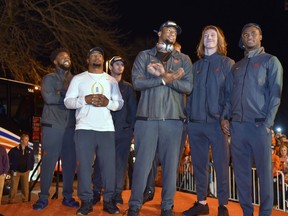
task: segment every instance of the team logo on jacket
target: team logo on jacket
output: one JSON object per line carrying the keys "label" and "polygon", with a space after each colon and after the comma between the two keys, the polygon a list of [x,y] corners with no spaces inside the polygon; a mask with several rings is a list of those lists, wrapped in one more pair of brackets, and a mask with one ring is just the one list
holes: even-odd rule
{"label": "team logo on jacket", "polygon": [[174,63],[177,64],[179,63],[179,59],[174,59]]}
{"label": "team logo on jacket", "polygon": [[255,63],[254,66],[254,68],[259,68],[260,66],[260,64],[259,63]]}

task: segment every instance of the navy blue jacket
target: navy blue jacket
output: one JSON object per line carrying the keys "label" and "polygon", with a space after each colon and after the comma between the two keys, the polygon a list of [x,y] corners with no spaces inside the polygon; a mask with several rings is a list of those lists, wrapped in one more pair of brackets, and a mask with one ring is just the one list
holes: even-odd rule
{"label": "navy blue jacket", "polygon": [[205,56],[201,59],[197,61],[193,64],[193,90],[191,94],[187,97],[187,114],[189,118],[189,121],[196,122],[202,122],[211,123],[219,120],[225,105],[225,90],[225,80],[232,67],[235,62],[228,57],[215,53],[210,56]]}
{"label": "navy blue jacket", "polygon": [[118,83],[121,94],[124,101],[125,101],[123,106],[121,110],[116,111],[112,111],[111,113],[113,120],[115,128],[115,131],[120,131],[127,128],[131,128],[134,129],[134,125],[136,120],[137,102],[136,94],[131,84],[121,79]]}
{"label": "navy blue jacket", "polygon": [[[20,161],[19,159],[22,154],[22,152],[20,144],[19,145],[11,149],[8,154],[9,158],[10,166],[10,171],[19,171],[18,169]],[[25,171],[32,170],[33,170],[35,160],[34,158],[34,154],[33,150],[30,147],[26,146],[24,152],[25,152],[24,155],[26,155],[27,159],[27,170]]]}

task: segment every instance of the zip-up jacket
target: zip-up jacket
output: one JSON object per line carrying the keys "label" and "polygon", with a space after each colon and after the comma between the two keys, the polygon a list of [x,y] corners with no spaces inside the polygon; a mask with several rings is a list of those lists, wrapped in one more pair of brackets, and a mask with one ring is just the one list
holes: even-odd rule
{"label": "zip-up jacket", "polygon": [[240,122],[252,122],[256,123],[259,122],[264,124],[267,128],[271,128],[274,124],[274,120],[280,104],[283,81],[283,68],[278,58],[270,54],[265,53],[264,49],[262,46],[261,48],[245,53],[245,57],[234,65],[227,79],[227,102],[225,106],[225,109],[222,115],[222,119],[227,119]]}
{"label": "zip-up jacket", "polygon": [[[192,63],[189,56],[174,50],[172,52],[170,57],[167,62],[163,63],[157,56],[157,51],[156,46],[148,50],[141,51],[137,56],[134,62],[132,70],[132,83],[135,89],[142,92],[138,104],[137,115],[137,119],[154,120],[177,119],[184,119],[183,94],[189,94],[192,90],[193,84]],[[175,72],[181,67],[185,70],[185,75],[180,80],[176,80],[163,86],[161,77],[157,77],[151,74],[147,71],[147,65],[151,62],[157,62],[163,64],[166,71]]]}
{"label": "zip-up jacket", "polygon": [[205,56],[193,64],[193,90],[191,94],[187,97],[187,113],[190,121],[195,122],[204,122],[209,123],[219,121],[221,115],[224,108],[225,102],[224,93],[225,84],[225,80],[227,76],[230,71],[232,66],[235,62],[231,58],[215,53],[210,56]]}
{"label": "zip-up jacket", "polygon": [[[21,158],[23,153],[20,144],[19,145],[11,149],[8,154],[9,158],[10,166],[10,170],[13,171],[25,172],[29,170],[33,170],[34,164],[34,160],[35,162],[34,156],[33,149],[29,148],[31,147],[26,146],[24,150],[24,154],[27,159],[27,164],[23,166],[23,164],[19,164],[22,162]],[[20,170],[20,167],[26,167],[26,169],[24,170]]]}
{"label": "zip-up jacket", "polygon": [[41,90],[42,96],[44,100],[44,104],[41,121],[42,125],[55,128],[66,128],[75,127],[75,110],[71,109],[67,109],[64,104],[64,100],[66,92],[64,85],[64,77],[65,71],[61,69],[56,69],[54,73],[51,73],[44,76],[42,81]]}
{"label": "zip-up jacket", "polygon": [[119,88],[123,99],[125,101],[123,106],[120,110],[116,111],[111,111],[112,118],[114,123],[115,131],[120,131],[127,128],[131,128],[134,129],[134,125],[136,120],[137,102],[137,99],[136,94],[131,84],[131,83],[125,81],[125,80],[121,79],[118,83]]}

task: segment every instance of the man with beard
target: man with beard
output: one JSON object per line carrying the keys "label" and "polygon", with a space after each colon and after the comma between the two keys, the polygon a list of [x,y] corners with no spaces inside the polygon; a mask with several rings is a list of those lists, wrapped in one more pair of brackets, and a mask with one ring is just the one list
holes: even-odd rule
{"label": "man with beard", "polygon": [[162,189],[161,216],[173,216],[174,197],[176,190],[176,184],[179,155],[183,130],[184,108],[184,99],[183,94],[188,94],[192,91],[193,85],[192,63],[189,56],[174,49],[174,45],[178,36],[182,31],[180,27],[174,21],[167,21],[161,25],[157,32],[158,38],[158,42],[153,48],[139,52],[134,62],[132,70],[132,82],[135,89],[141,93],[137,109],[136,120],[134,132],[136,159],[134,166],[131,193],[129,203],[128,216],[138,216],[143,203],[143,195],[147,181],[155,156],[157,156],[162,168]]}
{"label": "man with beard", "polygon": [[75,111],[66,108],[64,104],[64,99],[69,83],[73,76],[70,71],[71,65],[70,52],[64,48],[59,48],[52,52],[50,59],[55,67],[55,71],[43,77],[41,91],[44,102],[44,106],[41,120],[42,130],[42,155],[40,187],[39,199],[33,205],[33,209],[38,210],[42,210],[48,205],[49,191],[55,166],[58,159],[60,157],[62,163],[63,185],[63,198],[62,205],[74,208],[78,208],[80,203],[73,198],[73,183],[76,166],[75,144],[73,139],[75,128]]}
{"label": "man with beard", "polygon": [[111,214],[120,212],[113,199],[113,195],[115,190],[116,173],[115,165],[115,130],[111,113],[109,112],[120,110],[124,103],[121,93],[119,89],[117,80],[113,77],[103,71],[104,57],[104,51],[99,47],[94,47],[88,53],[87,58],[88,70],[78,75],[74,76],[68,89],[64,100],[65,106],[69,109],[76,109],[76,125],[75,138],[77,165],[78,189],[78,196],[81,200],[81,206],[76,213],[78,215],[86,215],[93,211],[93,192],[91,186],[92,166],[94,159],[94,153],[96,153],[97,162],[98,162],[104,190],[103,193],[103,199],[104,203],[103,210]]}
{"label": "man with beard", "polygon": [[[114,200],[116,204],[123,204],[122,192],[124,188],[125,178],[128,159],[130,151],[131,142],[133,137],[133,133],[136,115],[137,105],[137,99],[135,91],[130,83],[123,79],[123,74],[125,70],[127,63],[122,57],[118,56],[113,56],[109,62],[109,68],[111,76],[117,80],[124,102],[124,104],[121,110],[115,112],[111,112],[114,124],[115,130],[116,169],[116,184]],[[94,164],[93,183],[93,191],[94,195],[93,202],[94,205],[100,201],[101,195],[102,182],[99,167],[97,160],[96,159]]]}

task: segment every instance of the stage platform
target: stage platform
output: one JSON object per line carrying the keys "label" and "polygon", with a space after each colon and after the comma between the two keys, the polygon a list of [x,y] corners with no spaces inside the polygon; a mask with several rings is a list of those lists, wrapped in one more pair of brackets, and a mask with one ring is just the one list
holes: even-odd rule
{"label": "stage platform", "polygon": [[[72,209],[68,207],[62,206],[62,192],[60,186],[58,199],[49,199],[49,205],[45,209],[38,211],[32,209],[33,204],[38,198],[37,194],[40,191],[34,190],[31,196],[31,202],[22,203],[21,201],[20,192],[18,195],[17,203],[13,204],[8,204],[8,196],[3,196],[2,201],[2,205],[0,205],[0,213],[5,216],[67,216],[76,215],[76,209]],[[177,191],[175,195],[175,203],[174,208],[175,216],[181,216],[183,211],[189,208],[196,200],[196,195]],[[161,199],[161,188],[157,187],[154,199],[151,201],[146,203],[141,209],[140,216],[160,216],[161,209],[160,205]],[[243,216],[239,203],[235,202],[229,202],[228,207],[230,216]],[[124,204],[119,206],[121,212],[114,215],[126,215],[122,213],[124,213],[128,208],[128,202],[130,195],[131,190],[125,190],[123,193]],[[213,198],[208,198],[208,202],[210,211],[210,216],[217,216],[217,210],[218,206],[217,199]],[[102,200],[93,207],[93,212],[88,215],[106,216],[111,214],[106,213],[102,211],[103,205]],[[273,210],[272,216],[287,216],[288,214],[282,211]],[[255,206],[254,216],[258,216],[259,207]],[[51,192],[52,196],[54,192],[52,187]],[[76,190],[75,193],[75,199],[79,199],[76,196]]]}

